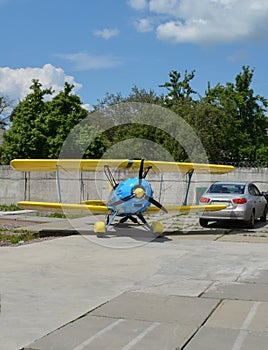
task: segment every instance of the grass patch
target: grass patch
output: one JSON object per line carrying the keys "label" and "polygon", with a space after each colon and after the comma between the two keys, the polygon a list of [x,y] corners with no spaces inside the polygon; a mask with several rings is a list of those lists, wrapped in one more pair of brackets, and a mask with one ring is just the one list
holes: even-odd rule
{"label": "grass patch", "polygon": [[0,205],[0,211],[13,211],[22,210],[21,208],[13,204],[9,205]]}
{"label": "grass patch", "polygon": [[53,218],[61,218],[74,219],[84,217],[88,215],[86,214],[80,213],[76,214],[72,214],[72,213],[67,214],[55,212],[53,213],[49,213],[51,214],[46,215],[46,217]]}
{"label": "grass patch", "polygon": [[11,234],[1,233],[0,231],[0,245],[4,245],[17,244],[22,241],[24,242],[31,241],[37,238],[39,238],[39,234],[34,233],[30,232],[27,232],[19,234]]}
{"label": "grass patch", "polygon": [[66,218],[66,215],[62,213],[54,212],[55,213],[51,213],[47,215],[46,216],[46,217],[53,218]]}

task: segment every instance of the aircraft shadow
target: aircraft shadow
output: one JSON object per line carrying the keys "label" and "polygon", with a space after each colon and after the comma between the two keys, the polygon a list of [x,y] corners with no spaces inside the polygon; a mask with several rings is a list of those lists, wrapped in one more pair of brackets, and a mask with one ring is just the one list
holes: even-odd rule
{"label": "aircraft shadow", "polygon": [[68,229],[45,228],[39,231],[38,234],[41,237],[65,237],[75,235],[80,235],[90,238],[88,239],[94,238],[102,240],[107,240],[115,238],[129,238],[129,239],[141,242],[147,242],[154,241],[162,243],[171,239],[164,236],[163,237],[164,233],[153,233],[146,229],[143,225],[131,224],[124,223],[119,225],[111,225],[110,230],[103,233],[97,233],[93,231],[92,224],[88,224],[88,228],[82,227],[84,228],[66,228]]}

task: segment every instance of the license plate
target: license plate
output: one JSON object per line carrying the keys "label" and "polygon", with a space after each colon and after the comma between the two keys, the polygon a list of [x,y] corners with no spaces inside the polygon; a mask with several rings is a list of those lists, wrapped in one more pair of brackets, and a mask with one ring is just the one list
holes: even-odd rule
{"label": "license plate", "polygon": [[228,208],[231,204],[231,202],[227,201],[213,201],[212,204],[222,205],[226,205]]}

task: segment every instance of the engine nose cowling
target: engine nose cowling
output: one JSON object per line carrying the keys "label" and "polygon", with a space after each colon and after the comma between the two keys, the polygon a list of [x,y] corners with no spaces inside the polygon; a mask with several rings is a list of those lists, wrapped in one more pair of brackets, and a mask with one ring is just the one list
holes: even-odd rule
{"label": "engine nose cowling", "polygon": [[110,194],[108,201],[108,208],[119,213],[129,214],[133,214],[145,211],[151,204],[146,197],[153,197],[153,191],[150,183],[144,179],[140,179],[136,177],[137,178],[130,178],[121,182]]}

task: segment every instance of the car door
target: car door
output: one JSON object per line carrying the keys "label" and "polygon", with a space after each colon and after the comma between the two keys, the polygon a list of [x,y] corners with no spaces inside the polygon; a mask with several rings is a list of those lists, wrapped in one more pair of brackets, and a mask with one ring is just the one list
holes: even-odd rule
{"label": "car door", "polygon": [[264,198],[261,194],[259,190],[254,184],[250,184],[248,190],[250,195],[252,196],[253,206],[255,209],[255,216],[256,218],[260,217],[263,213],[263,212],[265,205]]}

